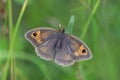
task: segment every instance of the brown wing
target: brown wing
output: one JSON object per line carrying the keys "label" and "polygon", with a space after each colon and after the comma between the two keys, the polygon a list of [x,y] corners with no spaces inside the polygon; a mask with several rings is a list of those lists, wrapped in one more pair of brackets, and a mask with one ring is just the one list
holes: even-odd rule
{"label": "brown wing", "polygon": [[36,29],[29,30],[29,31],[25,33],[25,37],[34,47],[38,47],[42,42],[48,40],[50,38],[52,38],[56,36],[57,32],[56,30],[49,28],[34,28]]}
{"label": "brown wing", "polygon": [[53,29],[47,28],[37,28],[33,29],[25,33],[25,36],[28,41],[35,47],[35,50],[38,56],[39,56],[43,59],[48,60],[54,59],[53,58],[55,54],[54,45],[57,39],[56,37],[57,31]]}
{"label": "brown wing", "polygon": [[75,37],[74,36],[66,35],[65,39],[63,40],[61,44],[62,44],[61,49],[56,53],[55,58],[56,59],[54,59],[57,64],[64,66],[69,66],[73,64],[74,64],[75,61],[86,60],[91,58],[92,56],[91,52],[87,46],[84,44],[86,43],[84,43]]}
{"label": "brown wing", "polygon": [[85,43],[80,40],[77,38],[73,36],[69,35],[67,36],[70,41],[71,42],[69,46],[73,52],[72,54],[72,58],[73,56],[74,60],[78,61],[81,60],[86,60],[92,58],[92,55],[90,50]]}

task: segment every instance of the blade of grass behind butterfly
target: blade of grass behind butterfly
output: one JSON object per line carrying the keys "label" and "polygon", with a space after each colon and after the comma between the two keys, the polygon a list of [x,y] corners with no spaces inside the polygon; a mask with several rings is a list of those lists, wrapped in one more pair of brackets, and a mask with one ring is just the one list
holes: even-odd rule
{"label": "blade of grass behind butterfly", "polygon": [[99,26],[96,20],[95,19],[94,17],[92,20],[92,29],[93,41],[94,45],[93,49],[96,49],[96,47],[98,44],[98,38],[99,40],[98,36],[99,30]]}
{"label": "blade of grass behind butterfly", "polygon": [[28,0],[25,0],[20,12],[18,19],[16,23],[16,24],[13,36],[13,42],[15,42],[15,39],[20,25],[20,23],[22,19],[22,17],[27,6]]}
{"label": "blade of grass behind butterfly", "polygon": [[24,71],[21,71],[23,70],[18,67],[20,66],[17,66],[15,67],[16,71],[17,79],[20,80],[28,80],[27,76],[25,75]]}
{"label": "blade of grass behind butterfly", "polygon": [[[14,32],[13,33],[13,48],[14,46],[15,42],[14,44],[16,36],[18,32],[18,29],[20,25],[20,23],[22,19],[22,17],[26,8],[28,1],[29,0],[25,0],[20,12],[19,16],[16,23]],[[13,64],[15,68],[15,59],[13,61],[14,63]],[[15,56],[14,54],[13,56]]]}
{"label": "blade of grass behind butterfly", "polygon": [[[5,50],[7,46],[6,45],[7,41],[6,43],[6,36],[7,24],[7,4],[4,9],[5,9],[5,22],[3,18],[2,21],[4,22],[2,28],[3,26],[3,32],[2,37],[0,41],[0,45],[1,43],[0,47],[3,47],[1,48],[0,49],[2,49],[2,53],[0,53],[1,54],[4,54],[4,50]],[[2,69],[2,60],[1,59],[2,55],[0,57],[0,72]]]}
{"label": "blade of grass behind butterfly", "polygon": [[[9,19],[8,17],[9,21],[10,32],[9,30],[10,34],[10,49],[8,57],[6,64],[5,72],[3,76],[3,80],[6,80],[7,71],[10,60],[11,57],[11,72],[14,74],[11,75],[11,79],[14,80],[15,78],[14,67],[15,63],[14,65],[13,55],[14,57],[13,51],[14,43],[13,45],[15,38],[15,37],[17,33],[18,27],[21,20],[21,18],[23,14],[24,11],[23,8],[18,19],[17,23],[14,34],[13,33],[13,29],[12,16],[12,1],[10,0],[7,1],[8,5],[7,3],[8,7],[7,6],[8,11],[8,14],[9,16],[8,15]],[[27,0],[24,1],[27,3]],[[23,7],[25,7],[24,5]]]}
{"label": "blade of grass behind butterfly", "polygon": [[[11,60],[12,61],[12,53],[13,49],[12,42],[12,36],[13,28],[12,15],[12,0],[7,0],[7,6],[8,16],[8,20],[9,26],[8,24],[9,28],[9,34],[10,38],[9,41],[10,39],[9,50],[7,60],[5,65],[5,69],[2,79],[5,80],[6,80],[8,71],[8,67]],[[11,63],[11,73],[15,73],[13,71],[12,65],[12,62]],[[12,76],[11,74],[11,79],[15,77],[13,75]],[[15,79],[13,79],[13,80],[14,80]]]}
{"label": "blade of grass behind butterfly", "polygon": [[[18,55],[17,57],[20,59],[25,59],[29,61],[30,61],[35,64],[44,75],[48,77],[47,78],[48,80],[52,80],[48,69],[46,65],[41,61],[40,60],[40,59],[32,55],[27,55],[24,53],[20,56]],[[28,57],[25,57],[26,56]],[[38,62],[39,62],[39,63],[38,64]]]}
{"label": "blade of grass behind butterfly", "polygon": [[[17,52],[18,54],[15,55],[16,59],[21,59],[21,60],[24,60],[24,59],[33,62],[45,76],[47,76],[47,78],[48,80],[52,80],[48,69],[47,69],[47,66],[42,61],[40,61],[40,59],[30,54],[28,54],[23,52]],[[7,54],[3,54],[3,57],[1,59],[4,60],[8,58]],[[5,53],[8,53],[8,51],[6,51]],[[1,56],[1,54],[0,55]],[[1,52],[0,52],[1,53]],[[39,62],[39,63],[38,63]]]}
{"label": "blade of grass behind butterfly", "polygon": [[75,19],[74,15],[72,15],[69,20],[68,26],[66,28],[66,33],[72,34],[72,28],[74,24]]}
{"label": "blade of grass behind butterfly", "polygon": [[[13,43],[12,41],[13,49],[14,47],[15,42],[14,44],[16,36],[17,35],[18,29],[20,25],[21,20],[27,5],[28,1],[29,0],[25,0],[21,10],[18,18],[16,24],[15,29],[13,33],[13,38],[12,36],[13,40],[12,39]],[[11,66],[12,65],[11,67],[13,67],[14,73],[14,78],[16,76],[15,71],[15,59],[14,59],[10,62],[12,62]],[[15,57],[15,54],[11,55]],[[13,79],[15,80],[15,78]],[[11,77],[11,79],[12,79],[12,78]]]}
{"label": "blade of grass behind butterfly", "polygon": [[89,17],[84,27],[81,35],[80,38],[83,39],[86,34],[89,27],[89,25],[93,17],[96,12],[100,2],[100,0],[97,0],[97,1]]}

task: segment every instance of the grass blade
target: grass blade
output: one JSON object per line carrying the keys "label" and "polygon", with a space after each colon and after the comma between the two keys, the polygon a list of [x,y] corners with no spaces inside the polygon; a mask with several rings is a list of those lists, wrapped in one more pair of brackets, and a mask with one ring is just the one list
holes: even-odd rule
{"label": "grass blade", "polygon": [[72,28],[74,24],[75,18],[73,14],[70,18],[68,25],[66,29],[67,34],[68,33],[72,33]]}
{"label": "grass blade", "polygon": [[83,29],[83,31],[80,37],[82,40],[86,34],[89,27],[89,25],[93,17],[96,12],[100,2],[100,0],[97,0],[97,1],[92,11],[92,12],[89,17],[86,24],[85,25]]}

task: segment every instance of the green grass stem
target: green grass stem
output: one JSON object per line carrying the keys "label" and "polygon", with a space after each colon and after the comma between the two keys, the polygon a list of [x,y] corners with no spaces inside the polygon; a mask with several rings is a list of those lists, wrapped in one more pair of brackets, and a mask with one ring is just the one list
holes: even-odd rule
{"label": "green grass stem", "polygon": [[[11,58],[12,60],[12,48],[13,50],[12,41],[12,36],[13,26],[12,22],[13,24],[12,19],[12,1],[11,0],[7,0],[7,3],[8,7],[7,8],[8,12],[8,16],[9,26],[10,38],[9,51],[7,60],[4,73],[3,78],[3,80],[6,80],[8,72],[8,68],[10,61]],[[11,73],[13,73],[13,70],[11,65]],[[10,78],[13,78],[13,76],[11,74],[12,77]],[[12,64],[12,63],[11,62],[11,64]]]}
{"label": "green grass stem", "polygon": [[75,21],[75,19],[74,15],[72,15],[69,20],[68,27],[67,25],[66,32],[70,34],[72,33],[72,29]]}
{"label": "green grass stem", "polygon": [[14,42],[19,28],[20,24],[21,21],[25,10],[28,2],[28,0],[25,0],[25,1],[20,12],[18,19],[16,23],[13,35],[13,42]]}
{"label": "green grass stem", "polygon": [[[29,54],[22,52],[17,52],[19,53],[15,55],[16,59],[27,60],[34,63],[39,69],[47,78],[47,80],[52,80],[50,74],[50,73],[46,65],[38,58],[30,54]],[[3,60],[7,59],[7,55],[5,53],[1,59]],[[1,57],[1,53],[0,55]],[[7,52],[6,51],[6,53],[7,53]],[[19,55],[18,56],[18,54],[19,54]],[[38,62],[39,62],[39,63],[38,64]]]}
{"label": "green grass stem", "polygon": [[3,80],[6,80],[8,72],[9,62],[11,66],[10,67],[11,80],[15,80],[16,79],[15,76],[15,59],[14,58],[15,56],[13,51],[14,47],[14,43],[16,36],[20,23],[21,20],[26,7],[28,0],[25,0],[24,4],[22,8],[18,19],[15,27],[14,34],[13,32],[13,28],[12,15],[12,0],[7,0],[8,5],[7,3],[8,6],[7,11],[8,9],[8,15],[9,25],[10,39],[10,44],[8,58],[6,63],[5,72],[3,76]]}
{"label": "green grass stem", "polygon": [[93,17],[96,12],[100,2],[100,0],[97,0],[97,1],[89,17],[84,27],[81,35],[80,38],[83,39],[86,34],[89,27],[89,25]]}

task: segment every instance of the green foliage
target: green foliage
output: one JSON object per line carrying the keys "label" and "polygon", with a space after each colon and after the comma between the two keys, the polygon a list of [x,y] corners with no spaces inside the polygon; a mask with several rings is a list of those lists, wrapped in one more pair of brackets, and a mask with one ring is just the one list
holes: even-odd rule
{"label": "green foliage", "polygon": [[67,28],[65,29],[67,33],[70,33],[68,34],[72,33],[72,30],[75,19],[74,15],[73,14],[70,18]]}
{"label": "green foliage", "polygon": [[[113,0],[12,0],[7,0],[6,5],[6,18],[2,19],[0,14],[0,80],[119,80],[120,66],[119,60],[120,56],[120,51],[119,47],[120,41],[120,26],[119,28],[120,23],[119,4],[120,0],[111,1]],[[52,61],[47,61],[43,60],[37,56],[34,50],[34,48],[29,42],[25,40],[24,35],[25,32],[33,28],[46,26],[51,27],[53,27],[49,25],[57,24],[59,24],[57,23],[64,25],[66,29],[66,32],[74,35],[83,40],[90,48],[93,54],[93,58],[91,60],[83,61],[78,62],[73,65],[69,67],[63,67],[58,65]],[[1,11],[1,7],[0,5],[0,9]]]}

